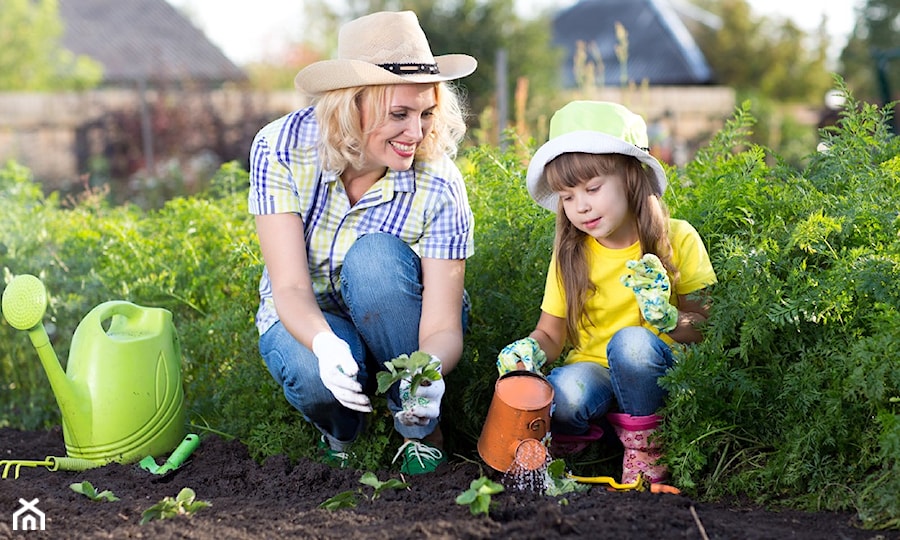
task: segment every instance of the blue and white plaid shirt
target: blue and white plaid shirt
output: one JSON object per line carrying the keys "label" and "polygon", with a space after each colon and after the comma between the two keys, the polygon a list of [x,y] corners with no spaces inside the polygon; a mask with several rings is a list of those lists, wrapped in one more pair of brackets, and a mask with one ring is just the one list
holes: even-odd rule
{"label": "blue and white plaid shirt", "polygon": [[[250,154],[250,185],[248,204],[251,214],[297,213],[303,219],[308,260],[313,289],[322,310],[339,313],[345,309],[340,290],[340,272],[345,255],[356,239],[370,232],[389,233],[401,239],[422,258],[465,259],[474,253],[473,219],[461,173],[448,155],[434,163],[416,161],[411,169],[406,171],[390,170],[365,193],[352,208],[339,176],[318,168],[318,125],[312,108],[308,107],[279,118],[261,129],[254,139]],[[257,327],[261,335],[279,319],[274,306],[268,271],[264,269],[259,288],[261,301],[256,317]]]}

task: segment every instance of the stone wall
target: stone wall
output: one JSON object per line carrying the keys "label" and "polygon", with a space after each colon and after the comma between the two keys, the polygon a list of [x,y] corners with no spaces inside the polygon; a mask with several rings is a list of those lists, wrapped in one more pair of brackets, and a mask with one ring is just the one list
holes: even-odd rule
{"label": "stone wall", "polygon": [[29,168],[46,189],[53,190],[83,182],[83,176],[99,168],[108,171],[119,161],[136,155],[136,161],[125,165],[124,171],[148,166],[146,152],[149,148],[155,167],[175,153],[194,154],[206,151],[235,155],[216,155],[222,162],[234,159],[245,160],[253,134],[267,121],[306,104],[298,92],[252,92],[236,90],[196,91],[140,91],[120,89],[64,93],[0,93],[0,163],[13,158]]}
{"label": "stone wall", "polygon": [[[48,191],[84,184],[88,175],[126,179],[136,174],[155,175],[163,167],[175,162],[180,166],[198,155],[205,155],[219,163],[236,159],[245,163],[253,134],[268,121],[306,104],[298,92],[254,92],[235,90],[198,91],[173,91],[104,90],[91,92],[38,94],[0,93],[0,163],[12,158],[28,167]],[[721,127],[734,112],[735,98],[733,90],[725,87],[660,87],[600,88],[572,94],[571,99],[600,99],[622,103],[646,118],[660,158],[679,165],[691,156],[695,148]],[[536,133],[538,139],[547,135]]]}

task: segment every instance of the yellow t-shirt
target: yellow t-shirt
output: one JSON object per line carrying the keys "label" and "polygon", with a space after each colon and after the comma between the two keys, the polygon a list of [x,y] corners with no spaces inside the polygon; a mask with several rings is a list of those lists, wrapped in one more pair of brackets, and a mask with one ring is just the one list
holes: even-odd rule
{"label": "yellow t-shirt", "polygon": [[[630,326],[643,326],[657,333],[655,328],[643,320],[634,293],[620,282],[620,277],[627,273],[626,261],[640,259],[642,255],[639,241],[624,249],[608,249],[591,237],[585,237],[588,244],[587,261],[590,267],[590,281],[596,285],[596,292],[588,298],[584,309],[590,319],[583,318],[579,327],[580,346],[572,350],[566,358],[566,364],[582,361],[594,361],[608,367],[606,351],[610,339],[620,329]],[[680,273],[680,279],[676,284],[670,302],[677,307],[677,295],[684,295],[701,289],[717,281],[705,247],[697,231],[685,220],[669,219],[669,237],[672,245],[674,262]],[[549,267],[541,310],[559,318],[566,318],[566,303],[565,294],[557,274],[556,255],[554,251]],[[675,342],[666,334],[660,334],[660,338],[670,345]]]}

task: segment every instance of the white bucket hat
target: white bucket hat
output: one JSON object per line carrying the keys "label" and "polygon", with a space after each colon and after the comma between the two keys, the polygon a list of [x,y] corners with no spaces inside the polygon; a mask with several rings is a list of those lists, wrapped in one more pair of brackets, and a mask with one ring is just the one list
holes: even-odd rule
{"label": "white bucket hat", "polygon": [[452,54],[434,57],[429,44],[414,12],[410,11],[395,12],[377,12],[352,20],[341,27],[338,38],[338,59],[319,61],[303,68],[296,76],[294,82],[296,88],[308,94],[313,95],[332,90],[360,86],[442,82],[470,75],[478,67],[475,58],[464,54]]}
{"label": "white bucket hat", "polygon": [[558,194],[548,187],[543,175],[546,164],[563,153],[622,154],[635,157],[650,168],[654,174],[656,193],[661,196],[667,187],[666,175],[661,165],[648,151],[649,146],[646,125],[643,118],[617,103],[594,101],[572,101],[556,112],[550,120],[549,140],[539,148],[531,160],[527,171],[526,184],[530,195],[541,206],[555,213],[558,203]]}

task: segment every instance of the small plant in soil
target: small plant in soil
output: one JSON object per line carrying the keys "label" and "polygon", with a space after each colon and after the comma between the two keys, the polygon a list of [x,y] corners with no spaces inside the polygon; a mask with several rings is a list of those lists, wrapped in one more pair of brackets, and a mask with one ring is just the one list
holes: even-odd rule
{"label": "small plant in soil", "polygon": [[82,481],[84,482],[70,484],[70,488],[77,493],[81,494],[94,501],[104,501],[111,502],[120,500],[111,491],[107,490],[100,492],[88,481]]}
{"label": "small plant in soil", "polygon": [[417,350],[410,355],[403,354],[384,364],[387,371],[382,371],[377,374],[378,392],[383,394],[396,382],[402,379],[410,380],[410,394],[414,395],[420,384],[426,381],[436,381],[441,379],[441,374],[439,370],[439,361],[435,359],[429,354]]}
{"label": "small plant in soil", "polygon": [[558,459],[550,462],[546,471],[546,482],[545,495],[550,496],[558,496],[575,492],[583,492],[589,490],[590,486],[586,484],[582,484],[570,478],[566,474],[566,464],[564,460]]}
{"label": "small plant in soil", "polygon": [[382,492],[388,489],[404,489],[408,487],[408,484],[392,477],[385,481],[380,481],[374,473],[367,472],[362,475],[360,482],[374,488],[374,491],[371,497],[371,501],[378,498]]}
{"label": "small plant in soil", "polygon": [[140,524],[144,524],[155,519],[165,519],[180,515],[192,515],[200,509],[212,506],[206,501],[196,500],[196,494],[192,489],[186,487],[181,490],[175,498],[170,497],[166,497],[143,512]]}
{"label": "small plant in soil", "polygon": [[484,476],[470,482],[470,488],[459,495],[456,499],[456,503],[460,505],[468,505],[472,515],[476,515],[481,514],[488,515],[492,496],[505,491],[502,485],[492,481]]}
{"label": "small plant in soil", "polygon": [[[391,478],[381,482],[373,472],[365,472],[360,479],[360,483],[371,487],[375,490],[369,499],[373,501],[379,497],[381,493],[388,489],[404,489],[408,487],[408,484],[397,479]],[[357,506],[357,495],[362,495],[362,489],[355,489],[342,492],[328,499],[318,506],[327,510],[336,510],[344,508],[352,508]]]}

